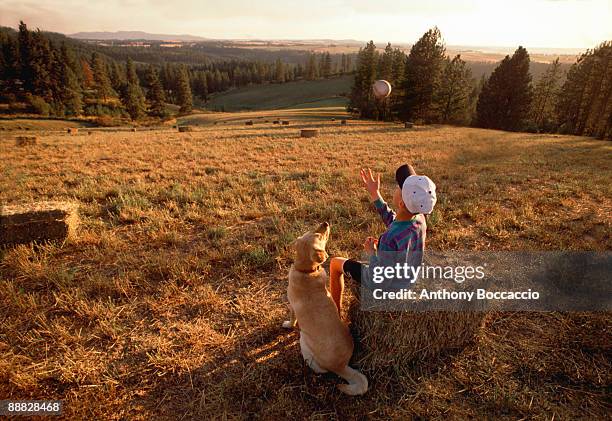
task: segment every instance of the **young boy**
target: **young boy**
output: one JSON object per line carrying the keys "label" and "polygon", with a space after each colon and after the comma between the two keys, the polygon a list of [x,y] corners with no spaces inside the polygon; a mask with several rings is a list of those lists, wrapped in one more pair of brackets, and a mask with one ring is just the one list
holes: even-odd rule
{"label": "young boy", "polygon": [[[436,202],[436,186],[428,177],[416,174],[412,166],[405,164],[397,168],[395,176],[398,185],[394,191],[392,203],[398,213],[390,209],[380,194],[380,173],[375,179],[370,169],[361,169],[360,174],[365,187],[376,209],[388,229],[377,239],[367,236],[363,248],[370,257],[369,265],[372,267],[385,264],[383,255],[398,257],[414,266],[421,265],[424,251],[426,234],[426,221],[424,215],[431,213]],[[340,312],[342,294],[344,287],[344,274],[348,275],[357,282],[362,282],[362,270],[367,269],[367,265],[352,259],[333,257],[330,262],[330,287],[332,296]]]}

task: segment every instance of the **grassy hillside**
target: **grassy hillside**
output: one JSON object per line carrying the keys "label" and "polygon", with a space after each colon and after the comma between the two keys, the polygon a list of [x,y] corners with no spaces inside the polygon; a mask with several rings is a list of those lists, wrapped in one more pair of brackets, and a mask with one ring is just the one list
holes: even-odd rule
{"label": "grassy hillside", "polygon": [[[272,124],[273,120],[289,120],[291,127],[279,127],[282,129],[290,129],[305,123],[312,122],[316,122],[323,125],[338,125],[340,121],[332,122],[332,118],[336,120],[351,118],[344,107],[330,106],[315,107],[313,103],[310,104],[303,104],[298,108],[279,109],[256,111],[228,112],[203,112],[191,114],[187,116],[179,117],[177,121],[179,125],[194,125],[198,126],[203,125],[240,123],[243,124],[248,120],[252,121],[255,127],[263,129],[273,129],[278,127]],[[327,100],[323,100],[318,103],[323,104]]]}
{"label": "grassy hillside", "polygon": [[311,81],[300,81],[278,84],[255,85],[226,92],[214,97],[205,105],[208,110],[226,111],[261,110],[268,110],[286,108],[293,108],[309,106],[317,107],[322,106],[343,106],[347,105],[347,99],[338,95],[350,93],[353,76],[349,75],[330,79]]}
{"label": "grassy hillside", "polygon": [[53,131],[54,130],[63,131],[70,127],[77,127],[77,128],[94,126],[92,122],[60,119],[53,119],[33,117],[31,118],[0,118],[0,131],[25,131],[32,130],[36,131],[45,130]]}
{"label": "grassy hillside", "polygon": [[604,419],[609,416],[610,366],[610,314],[490,313],[482,332],[467,348],[408,366],[409,376],[395,377],[366,371],[372,387],[364,397],[348,398],[337,391],[338,378],[332,374],[316,375],[303,365],[296,333],[280,328],[288,312],[286,301],[287,273],[294,257],[288,245],[298,236],[324,219],[332,225],[329,255],[359,256],[364,238],[385,229],[357,178],[363,164],[382,172],[382,195],[389,198],[395,183],[392,175],[398,163],[408,161],[437,182],[439,202],[429,221],[427,248],[434,250],[611,250],[612,158],[610,143],[582,137],[511,133],[470,128],[422,127],[410,131],[393,124],[355,121],[343,126],[326,118],[301,119],[297,125],[321,128],[319,138],[299,139],[296,126],[246,125],[240,120],[198,127],[188,134],[169,129],[146,132],[95,132],[90,135],[40,134],[38,145],[18,149],[9,135],[0,137],[0,204],[46,200],[69,200],[80,204],[80,234],[64,244],[16,247],[0,252],[0,393],[3,399],[62,399],[65,419],[452,419]]}

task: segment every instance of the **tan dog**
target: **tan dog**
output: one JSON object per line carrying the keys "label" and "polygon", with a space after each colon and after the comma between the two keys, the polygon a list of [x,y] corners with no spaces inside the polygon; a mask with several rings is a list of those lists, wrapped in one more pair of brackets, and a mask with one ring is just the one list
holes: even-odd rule
{"label": "tan dog", "polygon": [[328,275],[321,265],[328,257],[325,248],[330,232],[329,224],[325,222],[315,230],[300,237],[294,242],[297,255],[289,273],[288,298],[292,312],[290,321],[285,321],[282,327],[289,328],[295,327],[299,322],[301,352],[306,363],[317,373],[334,372],[350,384],[337,385],[341,391],[350,395],[364,394],[368,388],[367,378],[360,372],[348,366],[354,346],[352,337],[347,326],[341,319],[336,306],[326,286]]}

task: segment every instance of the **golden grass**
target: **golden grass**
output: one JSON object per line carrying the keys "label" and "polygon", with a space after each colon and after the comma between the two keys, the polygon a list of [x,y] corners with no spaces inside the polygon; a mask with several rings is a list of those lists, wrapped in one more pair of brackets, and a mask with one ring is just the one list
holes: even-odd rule
{"label": "golden grass", "polygon": [[[142,132],[95,132],[91,135],[41,134],[37,145],[27,148],[0,147],[0,203],[47,200],[76,201],[82,218],[80,236],[61,245],[20,246],[2,251],[0,275],[0,397],[63,400],[67,419],[345,418],[532,418],[537,419],[606,418],[611,380],[609,314],[493,313],[474,342],[463,350],[407,364],[401,374],[370,377],[371,390],[363,397],[349,399],[337,393],[334,375],[316,376],[302,364],[296,333],[287,333],[280,326],[286,315],[286,276],[292,257],[286,246],[319,220],[332,223],[331,255],[358,256],[364,236],[380,234],[383,227],[359,184],[357,168],[366,164],[383,173],[383,195],[390,197],[395,166],[407,160],[438,183],[439,203],[429,219],[428,248],[436,250],[480,250],[555,249],[610,250],[611,177],[610,143],[579,137],[525,134],[452,127],[416,127],[410,131],[396,125],[355,121],[341,127],[326,115],[301,119],[287,114],[268,113],[265,118],[290,118],[290,127],[254,120],[254,126],[245,126],[242,115],[222,117],[236,120],[182,134],[174,130]],[[320,136],[310,139],[298,138],[301,128],[319,128]]]}

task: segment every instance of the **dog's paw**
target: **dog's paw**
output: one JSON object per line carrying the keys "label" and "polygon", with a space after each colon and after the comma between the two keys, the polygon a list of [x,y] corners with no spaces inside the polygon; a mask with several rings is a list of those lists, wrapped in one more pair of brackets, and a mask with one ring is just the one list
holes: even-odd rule
{"label": "dog's paw", "polygon": [[291,329],[295,327],[295,324],[293,323],[289,320],[282,322],[282,327],[287,329]]}

